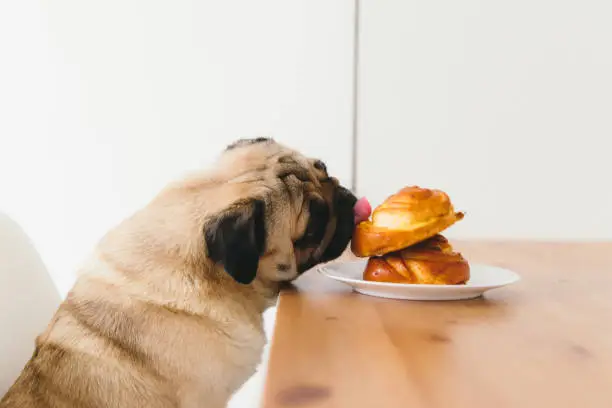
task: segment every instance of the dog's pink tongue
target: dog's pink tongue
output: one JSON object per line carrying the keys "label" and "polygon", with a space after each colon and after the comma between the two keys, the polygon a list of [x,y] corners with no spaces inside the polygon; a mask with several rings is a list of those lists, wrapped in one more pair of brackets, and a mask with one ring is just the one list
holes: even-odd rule
{"label": "dog's pink tongue", "polygon": [[354,207],[355,220],[355,224],[357,224],[368,219],[372,211],[370,203],[368,202],[367,198],[363,197],[357,201]]}

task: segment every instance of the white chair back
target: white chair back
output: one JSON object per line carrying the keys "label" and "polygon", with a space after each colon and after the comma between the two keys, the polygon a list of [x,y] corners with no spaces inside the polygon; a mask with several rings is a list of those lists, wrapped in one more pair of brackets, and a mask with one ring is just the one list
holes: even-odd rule
{"label": "white chair back", "polygon": [[49,275],[41,258],[26,234],[11,218],[0,212],[0,397],[4,394],[17,377],[34,350],[35,337],[46,328],[60,302],[60,296]]}

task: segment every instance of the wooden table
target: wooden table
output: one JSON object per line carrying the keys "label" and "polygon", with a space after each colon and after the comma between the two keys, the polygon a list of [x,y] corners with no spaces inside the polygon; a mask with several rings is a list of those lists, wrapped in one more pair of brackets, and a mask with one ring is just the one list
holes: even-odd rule
{"label": "wooden table", "polygon": [[354,293],[346,286],[313,273],[306,274],[296,282],[295,288],[281,294],[264,395],[263,407],[404,408],[612,408],[612,244],[480,243],[453,243],[470,261],[488,263],[513,269],[523,277],[519,283],[490,292],[480,299],[454,302],[416,302],[380,299]]}

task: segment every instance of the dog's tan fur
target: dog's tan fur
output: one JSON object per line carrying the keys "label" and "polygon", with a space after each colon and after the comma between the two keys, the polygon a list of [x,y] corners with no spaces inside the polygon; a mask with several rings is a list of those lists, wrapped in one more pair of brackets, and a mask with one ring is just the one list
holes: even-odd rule
{"label": "dog's tan fur", "polygon": [[[233,392],[254,373],[266,340],[262,324],[262,312],[274,302],[281,283],[298,277],[297,265],[308,257],[317,263],[334,234],[338,214],[332,210],[325,234],[315,247],[296,249],[293,244],[305,232],[310,216],[306,202],[315,195],[334,207],[332,198],[338,186],[315,161],[272,141],[240,143],[222,154],[211,170],[197,173],[170,185],[145,207],[113,229],[104,237],[83,267],[74,286],[45,331],[37,339],[35,352],[18,379],[0,403],[1,408],[147,407],[224,407]],[[266,204],[266,250],[259,259],[256,278],[249,284],[238,283],[225,271],[223,263],[212,261],[204,232],[208,229],[214,239],[214,220],[232,212],[246,219],[252,211],[252,199],[263,199]]]}

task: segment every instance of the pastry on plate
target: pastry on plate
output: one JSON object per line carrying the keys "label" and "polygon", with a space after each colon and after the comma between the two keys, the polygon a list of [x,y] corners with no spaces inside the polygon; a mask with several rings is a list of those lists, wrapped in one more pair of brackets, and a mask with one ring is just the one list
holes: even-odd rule
{"label": "pastry on plate", "polygon": [[448,195],[440,190],[422,188],[414,186],[404,188],[387,198],[381,205],[374,209],[370,220],[363,221],[356,226],[351,243],[351,249],[354,254],[360,257],[367,257],[375,255],[380,255],[399,250],[424,240],[437,234],[463,218],[463,213],[455,211]]}
{"label": "pastry on plate", "polygon": [[446,238],[439,234],[458,221],[464,218],[464,214],[455,210],[449,196],[441,190],[412,186],[403,188],[389,197],[371,213],[371,218],[357,224],[353,234],[351,245],[352,252],[359,257],[370,257],[364,275],[364,280],[400,283],[442,284],[463,284],[469,279],[469,264],[459,253],[454,251]]}
{"label": "pastry on plate", "polygon": [[454,251],[446,238],[440,235],[435,236],[414,245],[395,252],[391,252],[381,256],[370,257],[363,276],[364,280],[369,281],[416,284],[442,284],[451,285],[464,284],[470,278],[470,268],[468,263],[460,253]]}

